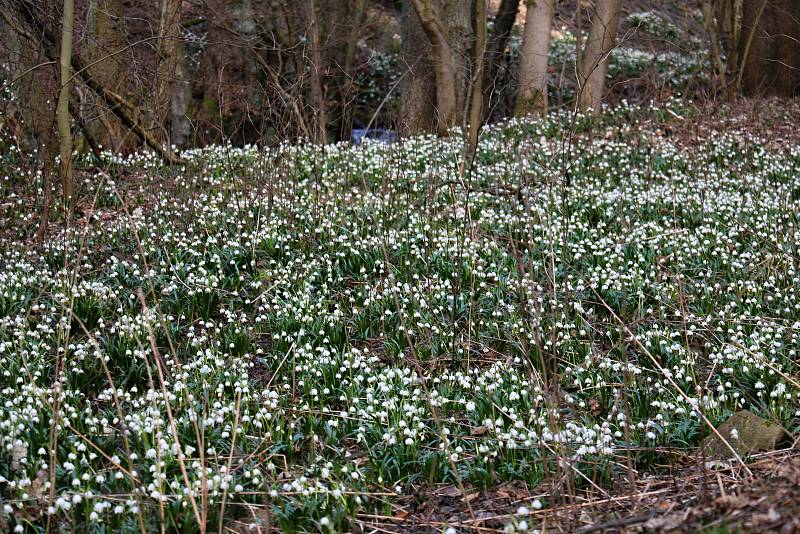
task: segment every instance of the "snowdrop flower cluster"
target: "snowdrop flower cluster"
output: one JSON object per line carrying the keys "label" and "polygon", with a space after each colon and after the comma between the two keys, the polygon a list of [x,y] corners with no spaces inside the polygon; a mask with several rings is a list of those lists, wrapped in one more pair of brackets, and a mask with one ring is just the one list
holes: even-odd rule
{"label": "snowdrop flower cluster", "polygon": [[[535,484],[560,462],[598,481],[597,469],[613,477],[621,450],[695,445],[706,430],[699,413],[716,422],[745,407],[795,428],[798,424],[797,351],[800,344],[800,278],[797,252],[800,199],[800,150],[772,154],[747,133],[720,134],[695,151],[684,150],[636,125],[652,112],[626,105],[600,118],[562,114],[537,122],[516,119],[490,128],[482,136],[468,188],[459,174],[460,141],[421,136],[395,145],[332,146],[216,147],[186,152],[187,164],[167,187],[153,155],[108,156],[109,163],[145,175],[146,185],[131,186],[97,177],[98,207],[85,228],[32,249],[21,243],[5,242],[0,258],[0,495],[3,525],[42,524],[48,514],[113,530],[137,530],[141,518],[191,525],[197,514],[240,513],[235,503],[268,504],[277,523],[338,532],[360,509],[384,512],[391,495],[404,495],[425,480],[452,484],[454,470],[476,486],[516,478]],[[602,130],[589,141],[568,146],[560,141],[570,127]],[[533,529],[538,500],[515,517],[514,531]],[[571,184],[562,180],[566,161]]]}

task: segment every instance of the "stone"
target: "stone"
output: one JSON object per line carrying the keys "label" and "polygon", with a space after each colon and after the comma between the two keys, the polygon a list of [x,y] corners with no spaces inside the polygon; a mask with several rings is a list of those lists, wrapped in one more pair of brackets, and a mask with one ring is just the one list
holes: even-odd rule
{"label": "stone", "polygon": [[[716,429],[719,433],[737,453],[741,457],[760,451],[774,450],[791,437],[781,425],[765,419],[747,410],[740,410],[732,415]],[[705,454],[710,457],[727,459],[735,457],[732,452],[715,432],[703,440],[702,446],[705,450]]]}

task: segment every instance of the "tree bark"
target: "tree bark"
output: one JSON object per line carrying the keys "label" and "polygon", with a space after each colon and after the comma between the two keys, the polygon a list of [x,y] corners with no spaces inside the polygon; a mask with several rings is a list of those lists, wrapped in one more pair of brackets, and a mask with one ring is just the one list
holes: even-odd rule
{"label": "tree bark", "polygon": [[474,158],[475,152],[477,148],[478,138],[482,116],[484,69],[484,59],[486,48],[487,8],[487,0],[475,0],[475,32],[476,36],[473,59],[473,72],[472,79],[469,116],[469,142],[467,155],[470,159]]}
{"label": "tree bark", "polygon": [[800,3],[795,0],[753,0],[743,3],[741,37],[744,44],[740,45],[739,63],[741,67],[736,84],[744,95],[766,95],[797,96],[800,92]]}
{"label": "tree bark", "polygon": [[[168,164],[180,164],[181,160],[173,152],[168,145],[162,146],[142,122],[140,110],[123,97],[102,85],[89,74],[89,68],[82,60],[79,54],[72,54],[71,70],[75,72],[74,76],[78,79],[106,104],[125,126],[134,132],[146,145],[152,149]],[[58,46],[54,31],[40,17],[39,11],[32,9],[24,1],[14,6],[13,15],[7,15],[18,23],[14,29],[41,49],[45,57],[50,61],[55,62],[58,55]],[[70,106],[67,101],[67,112]],[[1,11],[6,19],[5,11]]]}
{"label": "tree bark", "polygon": [[496,87],[500,84],[501,70],[507,63],[507,44],[519,10],[520,0],[502,0],[501,4],[494,19],[493,30],[489,37],[485,61],[485,102],[484,107],[486,115],[490,115],[497,104],[501,91]]}
{"label": "tree bark", "polygon": [[609,55],[614,46],[618,29],[622,0],[597,0],[588,37],[578,65],[578,81],[579,85],[578,104],[579,108],[584,111],[591,109],[595,113],[599,113],[604,94]]}
{"label": "tree bark", "polygon": [[11,73],[18,81],[19,98],[26,104],[18,109],[33,137],[42,165],[42,204],[36,238],[37,242],[43,242],[47,234],[50,218],[54,177],[60,170],[54,166],[58,150],[58,142],[52,103],[57,101],[59,86],[59,68],[51,59],[42,43],[27,29],[16,8],[0,2],[0,14],[5,24],[0,26],[0,37],[6,45],[11,57],[9,63],[17,69]]}
{"label": "tree bark", "polygon": [[521,51],[519,71],[519,91],[515,111],[515,116],[524,116],[530,114],[545,115],[548,109],[547,94],[547,79],[548,55],[550,40],[550,35],[555,9],[555,0],[532,0],[527,7],[526,18]]}
{"label": "tree bark", "polygon": [[71,213],[74,198],[72,172],[72,150],[73,144],[70,121],[69,104],[72,70],[72,47],[75,13],[74,0],[63,0],[62,31],[60,53],[60,75],[59,80],[60,84],[56,115],[59,138],[60,170],[64,200],[68,213]]}
{"label": "tree bark", "polygon": [[182,0],[162,0],[159,20],[158,63],[155,84],[155,125],[162,130],[164,143],[182,146],[192,131],[186,114],[190,95],[190,88],[187,73],[184,45],[180,25],[180,18],[182,14]]}
{"label": "tree bark", "polygon": [[189,104],[191,97],[191,88],[183,38],[181,37],[175,42],[175,74],[171,85],[170,104],[171,119],[170,126],[171,141],[173,145],[180,147],[185,146],[192,132],[191,124],[187,114]]}
{"label": "tree bark", "polygon": [[435,77],[431,55],[431,46],[426,37],[414,8],[410,5],[411,0],[404,0],[401,16],[401,29],[403,68],[406,69],[401,80],[400,113],[398,129],[404,135],[435,130],[434,102],[436,87]]}
{"label": "tree bark", "polygon": [[576,69],[579,65],[581,56],[583,52],[583,0],[576,0],[576,7],[574,17],[575,30],[576,46],[575,50],[576,56]]}
{"label": "tree bark", "polygon": [[325,144],[327,140],[326,96],[322,79],[325,68],[323,64],[320,37],[319,19],[315,0],[307,0],[308,33],[310,38],[310,65],[311,83],[310,90],[313,109],[315,144]]}
{"label": "tree bark", "polygon": [[720,39],[726,60],[726,92],[729,100],[735,98],[737,91],[734,83],[738,76],[741,39],[741,20],[742,0],[714,0],[713,6],[717,27],[720,34]]}
{"label": "tree bark", "polygon": [[[401,130],[405,133],[413,133],[430,123],[440,135],[446,135],[451,127],[458,124],[460,115],[465,109],[465,101],[469,79],[468,57],[472,42],[470,3],[463,0],[440,0],[434,5],[434,0],[405,0],[403,20],[404,25],[411,26],[404,31],[404,37],[408,36],[410,43],[404,43],[405,57],[409,70],[410,80],[406,84],[401,104],[402,119]],[[433,94],[430,94],[428,75],[432,80]],[[429,61],[424,61],[426,49],[429,53]]]}
{"label": "tree bark", "polygon": [[720,87],[724,88],[727,86],[726,73],[726,68],[722,56],[720,44],[720,34],[715,15],[712,0],[699,0],[700,7],[706,28],[709,37],[711,58],[716,69]]}
{"label": "tree bark", "polygon": [[457,82],[455,66],[453,62],[453,51],[447,36],[447,32],[438,16],[434,11],[431,0],[412,0],[415,11],[425,33],[432,46],[434,68],[436,84],[436,114],[439,125],[439,132],[443,134],[456,123],[459,109],[456,91]]}
{"label": "tree bark", "polygon": [[[93,65],[90,69],[90,74],[101,84],[122,95],[127,95],[130,54],[122,51],[126,50],[127,43],[122,0],[94,0],[89,3],[89,13],[92,23],[91,39],[88,49],[88,62]],[[87,124],[87,129],[102,145],[115,151],[119,150],[123,137],[122,127],[112,113],[99,107],[97,114],[99,118]]]}

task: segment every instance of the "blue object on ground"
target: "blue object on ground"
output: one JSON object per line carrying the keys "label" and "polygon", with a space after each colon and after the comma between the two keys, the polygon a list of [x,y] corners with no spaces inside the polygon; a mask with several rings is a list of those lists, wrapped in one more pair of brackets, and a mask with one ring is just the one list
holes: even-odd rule
{"label": "blue object on ground", "polygon": [[376,128],[371,128],[369,129],[353,129],[351,135],[352,142],[356,145],[361,145],[365,139],[366,139],[384,144],[390,144],[396,142],[397,138],[396,132],[390,129]]}

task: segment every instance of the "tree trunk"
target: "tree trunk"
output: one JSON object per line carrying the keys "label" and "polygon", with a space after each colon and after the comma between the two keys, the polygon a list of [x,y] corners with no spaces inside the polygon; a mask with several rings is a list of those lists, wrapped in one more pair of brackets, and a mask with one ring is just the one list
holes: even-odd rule
{"label": "tree trunk", "polygon": [[591,108],[595,114],[600,111],[605,88],[605,80],[608,68],[608,57],[615,43],[618,28],[621,9],[622,0],[597,0],[589,34],[578,65],[578,81],[579,85],[578,104],[580,109],[585,111]]}
{"label": "tree trunk", "polygon": [[498,88],[501,77],[501,69],[507,65],[508,57],[506,49],[509,37],[513,28],[519,10],[520,0],[503,0],[494,19],[493,30],[489,38],[485,62],[485,98],[484,109],[486,115],[490,115],[497,104],[502,88]]}
{"label": "tree trunk", "polygon": [[155,117],[156,126],[164,131],[164,144],[183,145],[191,132],[191,127],[186,115],[190,94],[190,88],[187,73],[185,53],[180,24],[180,18],[182,14],[182,0],[162,0],[159,23],[158,60],[155,91],[156,96]]}
{"label": "tree trunk", "polygon": [[402,58],[405,71],[401,83],[399,130],[404,135],[435,130],[434,103],[436,84],[431,55],[431,46],[427,39],[414,9],[411,5],[411,0],[404,0],[401,17]]}
{"label": "tree trunk", "polygon": [[175,69],[174,78],[171,85],[170,103],[171,119],[170,125],[171,143],[176,146],[185,146],[192,133],[191,124],[187,115],[188,108],[191,97],[191,87],[187,65],[184,41],[182,37],[175,41]]}
{"label": "tree trunk", "polygon": [[736,43],[738,40],[737,31],[738,8],[739,0],[713,0],[713,6],[717,27],[719,28],[721,41],[723,49],[730,62],[730,52],[736,49]]}
{"label": "tree trunk", "polygon": [[326,96],[322,79],[325,68],[322,61],[319,21],[315,0],[307,0],[307,8],[308,32],[310,39],[309,47],[311,83],[310,87],[311,103],[313,107],[314,127],[314,143],[323,144],[327,142]]}
{"label": "tree trunk", "polygon": [[555,8],[555,0],[534,0],[528,4],[520,58],[519,75],[519,90],[515,112],[515,116],[524,116],[530,114],[545,115],[548,109],[547,96],[547,79],[548,55],[550,40],[550,34]]}
{"label": "tree trunk", "polygon": [[740,48],[739,63],[741,67],[737,84],[745,95],[768,95],[795,96],[800,94],[800,3],[796,0],[752,0],[743,3],[741,37],[744,43]]}
{"label": "tree trunk", "polygon": [[707,32],[709,37],[711,58],[714,64],[719,81],[719,86],[723,88],[727,87],[726,72],[726,68],[722,56],[720,45],[720,34],[715,15],[712,0],[699,0],[700,6]]}
{"label": "tree trunk", "polygon": [[454,51],[448,38],[447,32],[432,5],[432,0],[411,0],[426,36],[431,44],[435,77],[436,102],[435,113],[438,124],[438,131],[444,135],[449,128],[456,124],[459,110],[457,95],[456,67],[454,63]]}
{"label": "tree trunk", "polygon": [[36,238],[39,243],[43,242],[47,234],[50,218],[54,177],[59,171],[55,166],[58,144],[55,122],[55,115],[52,110],[52,103],[57,101],[59,70],[56,65],[52,64],[46,50],[40,41],[33,38],[33,34],[24,28],[25,24],[16,11],[11,9],[9,5],[0,3],[0,15],[5,23],[0,25],[0,38],[6,46],[10,56],[9,64],[14,70],[10,73],[12,78],[17,79],[20,101],[26,103],[18,109],[32,135],[42,164],[42,204]]}
{"label": "tree trunk", "polygon": [[[79,54],[72,54],[71,70],[75,72],[76,77],[97,96],[101,98],[107,107],[119,118],[123,125],[133,131],[146,145],[152,149],[168,164],[180,164],[181,160],[172,151],[169,146],[162,146],[147,127],[142,123],[141,112],[137,107],[121,96],[103,86],[89,74],[90,67],[83,62]],[[41,11],[32,9],[24,3],[14,6],[13,15],[9,15],[1,8],[0,12],[4,17],[19,22],[14,29],[41,50],[48,61],[55,63],[59,53],[58,40],[51,26],[41,18]],[[67,99],[67,119],[69,112],[69,103]]]}
{"label": "tree trunk", "polygon": [[575,45],[576,69],[579,65],[581,56],[583,51],[583,0],[576,0],[576,7],[574,16],[575,34],[576,41]]}
{"label": "tree trunk", "polygon": [[59,137],[60,173],[64,198],[64,202],[67,207],[67,214],[71,213],[73,202],[72,156],[72,139],[69,108],[69,103],[72,71],[71,67],[72,57],[72,47],[75,13],[74,0],[63,0],[62,31],[60,55],[60,86],[56,113],[56,117]]}
{"label": "tree trunk", "polygon": [[[128,94],[128,76],[131,54],[127,52],[127,43],[122,0],[94,0],[89,3],[89,13],[92,23],[92,36],[88,50],[88,62],[93,65],[90,70],[92,77],[104,86],[121,95]],[[105,147],[117,151],[123,139],[123,128],[112,112],[103,109],[102,102],[95,113],[98,119],[90,122],[87,127],[95,138]]]}
{"label": "tree trunk", "polygon": [[[404,5],[403,23],[405,27],[404,36],[410,40],[404,46],[406,63],[410,70],[401,103],[401,129],[405,134],[419,131],[429,124],[441,135],[446,135],[451,127],[458,124],[464,110],[469,77],[468,59],[472,41],[470,2],[454,0],[405,0]],[[429,75],[432,80],[432,95],[428,80]],[[426,50],[430,60],[425,61]],[[422,80],[414,79],[421,76]]]}
{"label": "tree trunk", "polygon": [[487,0],[475,0],[475,31],[476,35],[473,58],[473,72],[472,79],[469,116],[469,143],[467,147],[466,157],[473,159],[475,154],[482,117],[484,69],[484,60],[486,48],[487,8]]}
{"label": "tree trunk", "polygon": [[742,0],[714,0],[713,8],[715,14],[716,24],[720,34],[720,39],[726,60],[726,67],[727,97],[732,100],[736,95],[735,81],[738,77],[741,39],[741,18]]}

